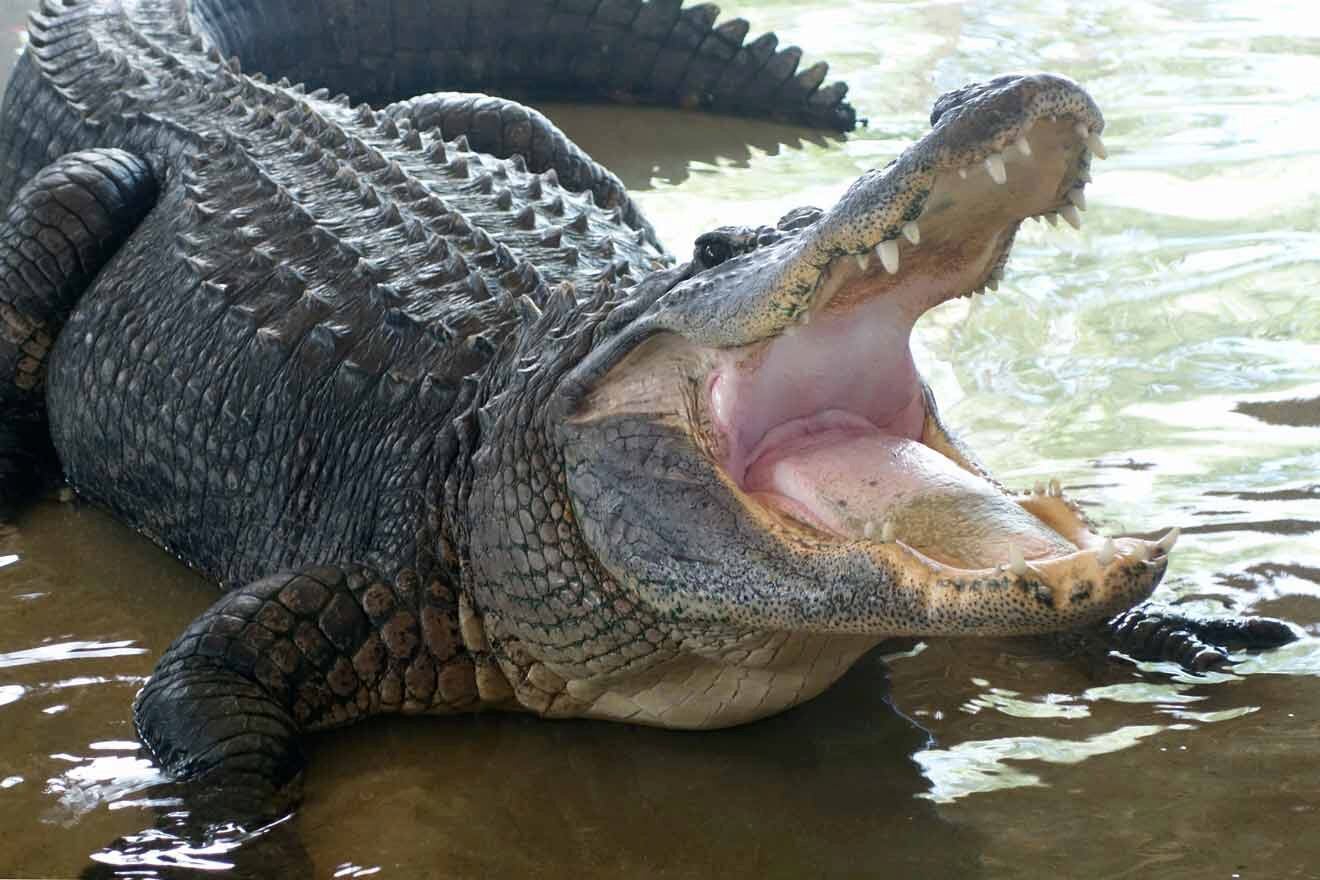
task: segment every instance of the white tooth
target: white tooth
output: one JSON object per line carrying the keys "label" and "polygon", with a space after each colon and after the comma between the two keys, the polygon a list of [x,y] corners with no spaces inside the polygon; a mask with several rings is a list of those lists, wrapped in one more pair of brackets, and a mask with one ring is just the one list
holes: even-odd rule
{"label": "white tooth", "polygon": [[886,520],[883,525],[881,535],[881,540],[885,543],[891,543],[895,541],[896,535],[896,529],[892,520]]}
{"label": "white tooth", "polygon": [[875,537],[877,529],[874,521],[868,521],[864,524],[863,531],[863,537],[869,540]]}
{"label": "white tooth", "polygon": [[1015,142],[1015,145],[1020,153],[1025,157],[1028,157],[1032,155],[1032,151],[1029,143],[1025,135],[1020,135]]}
{"label": "white tooth", "polygon": [[1006,170],[1002,154],[995,153],[989,156],[983,161],[991,178],[998,184],[1005,184],[1007,179]]}
{"label": "white tooth", "polygon": [[1038,481],[1034,484],[1033,493],[1038,496],[1044,496],[1046,489],[1044,482]]}
{"label": "white tooth", "polygon": [[1106,159],[1108,155],[1107,150],[1102,140],[1098,134],[1092,134],[1087,137],[1087,144],[1092,153],[1099,159]]}
{"label": "white tooth", "polygon": [[1107,537],[1097,553],[1097,561],[1102,566],[1108,566],[1114,559],[1116,555],[1116,547],[1113,539]]}
{"label": "white tooth", "polygon": [[1060,481],[1056,478],[1049,480],[1048,489],[1048,495],[1055,497],[1062,497],[1063,492]]}
{"label": "white tooth", "polygon": [[959,177],[962,179],[967,179],[968,175],[968,172],[966,168],[959,168],[958,171]]}
{"label": "white tooth", "polygon": [[1075,205],[1070,204],[1062,207],[1059,212],[1060,216],[1071,226],[1076,230],[1080,230],[1082,223],[1081,217]]}
{"label": "white tooth", "polygon": [[870,262],[869,252],[854,255],[859,269],[864,272],[869,268]]}
{"label": "white tooth", "polygon": [[1058,213],[1051,212],[1044,215],[1044,219],[1053,227],[1057,227],[1058,223]]}
{"label": "white tooth", "polygon": [[909,240],[911,244],[915,246],[920,243],[920,231],[917,223],[913,221],[909,221],[904,223],[901,229],[903,235]]}
{"label": "white tooth", "polygon": [[1020,577],[1026,575],[1028,571],[1027,565],[1020,549],[1015,545],[1009,545],[1009,564],[1010,568],[1014,574]]}
{"label": "white tooth", "polygon": [[1067,199],[1080,210],[1085,212],[1087,205],[1083,189],[1079,187],[1068,190]]}
{"label": "white tooth", "polygon": [[897,240],[883,240],[876,248],[876,252],[879,256],[886,272],[892,275],[898,273],[900,266],[899,249]]}
{"label": "white tooth", "polygon": [[1168,532],[1164,537],[1157,542],[1156,546],[1161,550],[1167,553],[1172,550],[1179,538],[1181,533],[1179,528],[1175,527]]}

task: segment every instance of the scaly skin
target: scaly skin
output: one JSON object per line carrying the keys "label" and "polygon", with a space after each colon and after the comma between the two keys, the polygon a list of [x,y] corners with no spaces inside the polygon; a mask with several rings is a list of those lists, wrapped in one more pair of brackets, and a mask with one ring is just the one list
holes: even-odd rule
{"label": "scaly skin", "polygon": [[[395,4],[351,24],[349,3],[45,2],[0,112],[0,204],[6,204],[0,312],[0,495],[13,496],[33,454],[32,425],[46,426],[71,485],[231,591],[167,650],[135,706],[141,736],[167,771],[263,804],[299,773],[299,736],[382,712],[452,712],[491,707],[691,728],[740,724],[796,705],[831,685],[861,653],[888,636],[1031,634],[1096,623],[1146,597],[1164,573],[1171,542],[1104,541],[1059,492],[1007,495],[942,424],[928,389],[899,362],[894,386],[906,394],[891,433],[952,472],[991,515],[952,526],[966,506],[923,493],[888,521],[798,515],[746,483],[751,442],[805,413],[765,416],[769,365],[814,357],[857,330],[903,342],[917,312],[997,280],[1021,220],[1075,210],[1104,121],[1079,86],[1051,75],[1003,78],[942,97],[930,133],[884,170],[866,173],[830,211],[797,210],[772,227],[718,230],[699,239],[692,261],[675,263],[618,182],[539,115],[511,101],[452,93],[408,97],[432,85],[506,87],[565,97],[618,96],[849,128],[855,116],[819,65],[796,75],[797,49],[775,53],[772,35],[745,44],[746,25],[668,0],[519,4],[519,15],[539,25],[507,28],[508,3]],[[242,64],[393,102],[385,112],[240,71]],[[796,388],[831,413],[850,390]],[[1025,559],[1015,540],[1038,536],[1050,547]],[[859,371],[890,347],[868,340]]]}

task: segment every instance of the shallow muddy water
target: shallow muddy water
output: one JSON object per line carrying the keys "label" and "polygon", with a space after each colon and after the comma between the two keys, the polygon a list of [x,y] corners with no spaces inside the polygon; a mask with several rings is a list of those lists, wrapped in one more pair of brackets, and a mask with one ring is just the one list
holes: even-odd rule
{"label": "shallow muddy water", "polygon": [[[596,723],[548,723],[514,716],[376,721],[316,738],[299,827],[318,876],[416,876],[1320,878],[1320,303],[1320,145],[1320,19],[1307,3],[1109,2],[882,3],[859,0],[764,0],[725,7],[831,61],[870,126],[845,139],[768,125],[658,111],[548,106],[547,111],[630,185],[673,251],[711,225],[771,221],[796,204],[828,205],[863,169],[882,165],[925,130],[929,107],[940,91],[1003,72],[1044,67],[1085,83],[1106,113],[1109,160],[1096,166],[1083,231],[1027,224],[998,293],[948,304],[922,320],[913,346],[947,416],[1010,486],[1057,476],[1108,532],[1152,533],[1180,525],[1184,535],[1156,598],[1208,613],[1264,613],[1292,619],[1308,637],[1223,673],[1194,678],[1165,665],[1116,662],[1098,670],[1015,641],[929,641],[885,662],[877,652],[818,701],[765,722],[721,733],[683,734]],[[95,509],[47,500],[0,540],[0,876],[71,876],[117,837],[153,827],[152,766],[137,757],[129,703],[161,650],[216,595],[213,587]],[[26,2],[4,1],[4,53],[14,55]],[[223,839],[197,860],[225,861]]]}

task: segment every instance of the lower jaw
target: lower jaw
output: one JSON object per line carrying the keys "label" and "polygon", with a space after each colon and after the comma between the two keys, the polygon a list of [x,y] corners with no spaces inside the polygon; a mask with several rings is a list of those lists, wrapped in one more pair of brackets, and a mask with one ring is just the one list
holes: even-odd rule
{"label": "lower jaw", "polygon": [[1075,553],[1079,548],[984,478],[970,472],[921,441],[924,409],[919,398],[915,410],[915,428],[904,423],[901,433],[879,428],[855,414],[831,410],[777,427],[759,445],[741,483],[745,492],[757,503],[837,541],[897,541],[948,567],[965,570],[982,570],[1010,563],[1017,555],[1032,561]]}

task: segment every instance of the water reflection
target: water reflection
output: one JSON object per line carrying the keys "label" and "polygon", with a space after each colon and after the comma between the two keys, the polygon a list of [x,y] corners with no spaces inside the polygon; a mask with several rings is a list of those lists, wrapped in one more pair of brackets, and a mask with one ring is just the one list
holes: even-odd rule
{"label": "water reflection", "polygon": [[[908,756],[928,743],[928,734],[889,706],[880,659],[870,657],[814,703],[751,727],[699,735],[585,722],[546,723],[512,717],[481,717],[419,728],[403,721],[363,725],[315,742],[307,803],[301,818],[308,846],[321,864],[388,864],[406,874],[429,865],[445,865],[443,876],[652,877],[766,876],[780,877],[868,875],[883,852],[887,872],[912,877],[977,877],[979,840],[938,817],[932,807],[913,798],[928,785]],[[408,824],[381,828],[373,813],[408,815]],[[417,840],[417,827],[443,830]],[[517,853],[506,848],[510,833],[517,834]]]}
{"label": "water reflection", "polygon": [[147,653],[145,648],[134,647],[131,641],[104,642],[88,641],[70,641],[4,653],[0,653],[0,668],[14,667],[60,660],[71,660],[128,656]]}
{"label": "water reflection", "polygon": [[539,107],[589,153],[598,156],[608,153],[612,158],[605,164],[633,191],[644,192],[660,186],[673,187],[687,183],[692,176],[749,169],[755,157],[779,157],[784,150],[800,151],[811,145],[819,150],[836,149],[844,142],[841,136],[759,121],[737,120],[657,108],[596,107],[550,103]]}
{"label": "water reflection", "polygon": [[63,763],[75,765],[47,781],[45,791],[56,798],[59,807],[47,814],[49,819],[66,823],[76,821],[91,810],[107,805],[112,809],[121,808],[127,804],[115,802],[165,781],[163,777],[150,761],[137,755],[139,747],[135,741],[114,747],[126,754],[87,756],[57,754],[50,757]]}
{"label": "water reflection", "polygon": [[1007,737],[993,740],[964,742],[947,749],[929,749],[914,756],[932,785],[919,796],[940,803],[949,803],[972,794],[1044,784],[1039,776],[1008,763],[1035,761],[1056,764],[1075,764],[1087,759],[1126,749],[1168,728],[1160,725],[1145,725],[1121,728],[1078,741],[1073,741],[1039,737]]}

